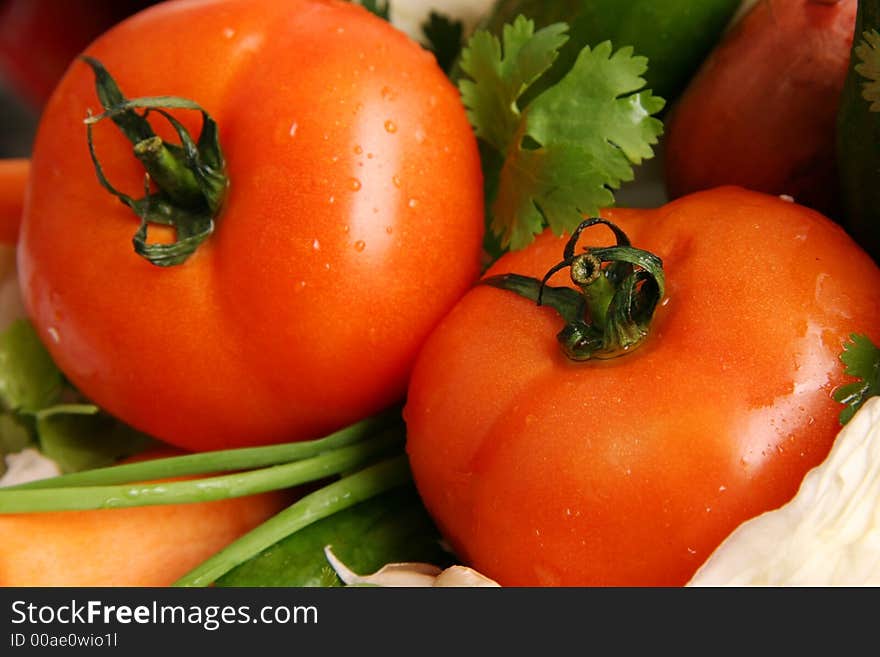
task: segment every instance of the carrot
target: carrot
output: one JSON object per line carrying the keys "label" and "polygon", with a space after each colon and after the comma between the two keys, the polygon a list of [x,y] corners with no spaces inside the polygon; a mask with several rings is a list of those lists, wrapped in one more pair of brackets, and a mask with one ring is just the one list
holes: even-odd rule
{"label": "carrot", "polygon": [[28,159],[22,158],[18,159],[0,159],[0,243],[14,245],[17,241],[24,200],[26,183],[30,168],[30,163]]}
{"label": "carrot", "polygon": [[0,586],[168,586],[219,550],[281,510],[293,500],[290,491],[276,491],[251,496],[201,503],[99,510],[0,515]]}

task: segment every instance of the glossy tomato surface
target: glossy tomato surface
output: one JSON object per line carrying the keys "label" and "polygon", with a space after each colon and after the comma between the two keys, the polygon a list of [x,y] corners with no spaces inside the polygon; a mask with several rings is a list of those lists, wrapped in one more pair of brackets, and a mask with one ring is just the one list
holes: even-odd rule
{"label": "glossy tomato surface", "polygon": [[[838,226],[812,210],[766,195],[728,187],[691,195],[655,210],[613,210],[606,214],[628,233],[634,245],[659,255],[664,261],[667,288],[646,343],[634,352],[611,360],[576,363],[565,359],[554,336],[563,324],[554,310],[504,290],[480,285],[467,294],[429,338],[413,373],[407,405],[408,449],[417,486],[439,527],[463,560],[504,585],[683,585],[720,542],[743,521],[792,498],[806,472],[825,458],[838,430],[841,405],[832,400],[833,389],[847,381],[839,355],[851,332],[865,332],[876,342],[880,335],[880,269]],[[488,274],[514,272],[539,278],[561,259],[565,239],[544,233],[531,247],[499,259]],[[581,237],[581,245],[610,244],[608,229],[595,227]],[[551,283],[566,285],[566,273],[557,273]]]}
{"label": "glossy tomato surface", "polygon": [[[229,191],[214,233],[183,265],[161,268],[134,254],[131,243],[139,218],[99,185],[89,155],[83,118],[101,109],[88,65],[73,66],[47,104],[36,140],[19,250],[21,280],[28,311],[59,366],[90,399],[130,424],[168,442],[196,450],[315,437],[383,409],[402,397],[414,358],[427,333],[478,276],[483,217],[481,172],[475,141],[456,92],[430,54],[387,23],[351,3],[313,0],[209,0],[162,3],[128,20],[99,38],[86,52],[105,64],[127,97],[173,95],[195,100],[217,120],[229,178]],[[108,180],[132,196],[143,196],[144,171],[132,155],[131,146],[109,120],[94,127],[95,148]],[[200,124],[199,112],[175,111],[196,135]],[[173,135],[159,117],[150,115],[156,131],[169,140]],[[160,230],[151,228],[151,241],[167,239]]]}

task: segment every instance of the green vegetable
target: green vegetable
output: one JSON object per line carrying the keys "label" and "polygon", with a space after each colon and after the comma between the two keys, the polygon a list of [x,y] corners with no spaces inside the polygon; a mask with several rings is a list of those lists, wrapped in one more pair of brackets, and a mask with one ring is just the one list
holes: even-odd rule
{"label": "green vegetable", "polygon": [[720,36],[740,5],[740,0],[556,0],[497,0],[483,26],[494,34],[501,34],[504,25],[521,14],[533,20],[539,28],[558,22],[567,22],[571,27],[571,40],[561,49],[559,58],[546,78],[532,92],[538,93],[559,80],[571,66],[584,46],[594,46],[609,39],[615,48],[632,45],[636,54],[647,57],[652,66],[646,73],[647,88],[670,101],[677,97]]}
{"label": "green vegetable", "polygon": [[504,159],[491,204],[491,227],[502,248],[521,249],[548,225],[558,234],[575,229],[586,215],[593,215],[614,202],[612,190],[634,177],[633,166],[653,156],[653,148],[662,132],[662,123],[651,115],[661,111],[665,101],[643,90],[647,59],[633,55],[630,47],[613,52],[609,42],[582,49],[573,66],[556,85],[544,91],[524,106],[520,103],[525,93],[549,70],[567,39],[567,25],[554,24],[535,32],[533,22],[519,16],[514,23],[504,28],[501,41],[483,29],[475,33],[462,54],[461,68],[470,78],[458,82],[475,133]]}
{"label": "green vegetable", "polygon": [[151,439],[114,419],[91,404],[83,403],[78,394],[65,380],[29,322],[19,319],[0,334],[0,445],[0,463],[4,454],[13,453],[33,444],[39,445],[44,454],[55,461],[65,473],[107,465],[121,458],[138,452],[153,443]]}
{"label": "green vegetable", "polygon": [[366,9],[377,16],[389,21],[390,9],[388,0],[357,0],[356,3],[361,5]]}
{"label": "green vegetable", "polygon": [[76,407],[56,407],[52,412],[38,415],[36,427],[42,453],[59,464],[63,472],[77,472],[111,465],[120,459],[140,452],[157,443],[152,438],[131,428],[93,406],[80,405],[82,413],[75,412]]}
{"label": "green vegetable", "polygon": [[843,212],[840,222],[875,259],[880,261],[880,186],[876,185],[880,169],[880,106],[880,34],[880,0],[859,0],[851,61],[838,112],[837,131],[837,163],[840,176],[841,197]]}
{"label": "green vegetable", "polygon": [[869,397],[880,395],[880,351],[866,335],[853,334],[849,342],[845,344],[844,351],[841,355],[841,359],[846,366],[845,373],[857,378],[857,381],[840,387],[834,393],[834,399],[846,405],[840,416],[840,424],[846,424]]}
{"label": "green vegetable", "polygon": [[455,63],[463,45],[463,35],[464,27],[462,22],[453,20],[444,15],[431,10],[428,20],[420,26],[428,44],[429,50],[434,54],[439,66],[448,74]]}
{"label": "green vegetable", "polygon": [[[213,501],[291,487],[306,483],[330,481],[203,563],[178,583],[187,586],[206,585],[298,530],[411,481],[406,457],[402,450],[404,432],[399,409],[394,409],[317,440],[252,448],[244,448],[185,455],[88,470],[0,489],[0,513],[13,513],[114,508]],[[363,554],[377,558],[393,553],[402,542],[428,535],[419,528],[418,509],[400,507],[397,519],[374,517],[369,531],[352,516],[328,523],[323,531],[332,533],[335,542],[344,545],[346,538],[338,533],[338,528],[357,526],[373,537],[371,550]],[[207,474],[216,475],[195,480],[154,483],[141,483],[151,479]],[[41,420],[75,417],[69,412],[49,413]],[[79,411],[85,413],[88,407],[80,406]],[[257,573],[263,567],[255,562]]]}
{"label": "green vegetable", "polygon": [[63,384],[63,377],[42,343],[29,323],[24,320],[17,320],[11,324],[7,330],[0,334],[0,402],[6,410],[32,414],[53,404],[60,398]]}
{"label": "green vegetable", "polygon": [[243,496],[292,487],[349,471],[373,460],[393,446],[401,444],[401,436],[391,432],[355,444],[326,451],[306,459],[239,472],[194,480],[167,482],[153,484],[131,483],[112,485],[65,487],[53,487],[51,479],[43,480],[43,486],[0,488],[0,513],[12,513],[135,507],[139,506],[204,502]]}
{"label": "green vegetable", "polygon": [[234,542],[176,582],[174,586],[208,586],[236,566],[253,557],[285,537],[319,520],[330,516],[363,501],[411,481],[411,476],[405,454],[400,454],[336,481],[302,498],[291,506]]}
{"label": "green vegetable", "polygon": [[342,582],[327,561],[323,548],[330,544],[336,556],[358,573],[370,573],[389,563],[412,561],[440,564],[450,564],[450,556],[441,546],[439,534],[413,486],[402,486],[312,524],[282,540],[217,580],[216,586],[272,586],[276,587],[327,586],[341,586]]}

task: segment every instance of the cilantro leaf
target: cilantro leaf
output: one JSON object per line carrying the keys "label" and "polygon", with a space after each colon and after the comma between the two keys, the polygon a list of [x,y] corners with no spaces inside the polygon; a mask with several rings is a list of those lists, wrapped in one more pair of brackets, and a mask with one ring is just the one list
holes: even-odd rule
{"label": "cilantro leaf", "polygon": [[863,83],[863,98],[871,103],[870,111],[875,112],[880,111],[880,34],[875,30],[863,33],[863,39],[853,50],[859,61],[854,67],[855,71],[868,80],[868,82]]}
{"label": "cilantro leaf", "polygon": [[846,405],[840,415],[840,424],[846,424],[869,397],[880,395],[880,351],[867,336],[859,334],[852,334],[849,341],[844,346],[844,350],[840,356],[841,361],[846,365],[845,373],[858,379],[854,382],[840,387],[833,393],[835,401]]}
{"label": "cilantro leaf", "polygon": [[461,69],[473,79],[461,79],[459,86],[467,113],[476,134],[502,153],[506,152],[519,131],[522,117],[516,102],[532,83],[548,70],[558,55],[558,50],[567,40],[567,25],[558,23],[534,32],[534,22],[519,16],[513,24],[505,25],[502,32],[503,50],[501,42],[486,30],[479,30],[471,38],[462,54]]}
{"label": "cilantro leaf", "polygon": [[460,80],[459,87],[475,133],[504,156],[495,199],[491,206],[491,227],[504,248],[519,249],[530,243],[548,224],[556,234],[575,228],[583,218],[613,204],[613,191],[634,178],[633,167],[651,156],[664,127],[659,119],[652,117],[662,109],[666,101],[643,89],[647,58],[635,56],[628,46],[613,53],[610,41],[583,49],[567,74],[555,85],[543,91],[522,109],[517,104],[527,89],[551,67],[567,37],[565,24],[555,24],[534,32],[534,23],[521,16],[503,29],[502,42],[482,29],[471,38],[462,56],[461,68],[471,79]]}
{"label": "cilantro leaf", "polygon": [[462,22],[450,19],[449,17],[431,10],[429,14],[429,18],[422,24],[421,28],[429,47],[430,51],[434,54],[438,64],[444,72],[449,72],[456,60],[461,50],[463,39],[464,26]]}

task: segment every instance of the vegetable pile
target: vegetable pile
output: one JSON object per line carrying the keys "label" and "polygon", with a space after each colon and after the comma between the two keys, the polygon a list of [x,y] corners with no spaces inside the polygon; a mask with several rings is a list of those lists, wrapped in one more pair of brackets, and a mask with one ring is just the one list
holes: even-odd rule
{"label": "vegetable pile", "polygon": [[[0,451],[10,469],[0,488],[0,547],[0,585],[303,586],[629,586],[785,582],[759,573],[761,536],[795,537],[783,528],[803,505],[826,509],[825,527],[843,507],[813,485],[830,454],[870,452],[840,427],[866,427],[880,388],[880,274],[872,198],[877,168],[871,151],[879,101],[880,1],[764,2],[642,2],[493,0],[484,6],[424,3],[323,0],[165,0],[108,29],[75,58],[43,107],[31,158],[0,163],[0,238],[17,261],[10,278],[22,294],[0,331]],[[615,196],[637,197],[644,163],[663,152],[670,203],[616,208]],[[854,560],[846,583],[874,582],[873,559]],[[182,547],[144,529],[169,526],[187,532]],[[833,551],[871,550],[842,529]],[[12,479],[30,463],[60,474]],[[809,584],[811,565],[778,568]],[[873,468],[852,474],[854,491]]]}

